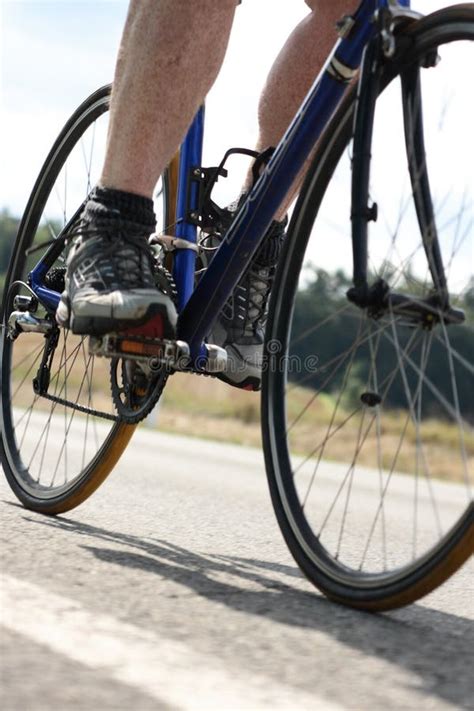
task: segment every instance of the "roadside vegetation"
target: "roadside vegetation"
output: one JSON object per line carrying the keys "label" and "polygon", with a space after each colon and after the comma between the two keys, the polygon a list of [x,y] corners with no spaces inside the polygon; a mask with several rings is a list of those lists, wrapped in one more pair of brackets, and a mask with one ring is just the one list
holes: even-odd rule
{"label": "roadside vegetation", "polygon": [[[261,446],[260,419],[260,399],[258,394],[239,391],[218,381],[211,382],[209,378],[176,374],[169,381],[158,409],[150,417],[145,426],[158,428],[168,432],[257,447]],[[464,473],[459,453],[459,432],[457,426],[433,417],[423,423],[423,441],[425,446],[427,462],[431,476],[452,481],[463,481]],[[407,415],[395,410],[383,415],[383,430],[382,467],[390,469],[397,452],[400,439],[404,434],[404,444],[396,459],[395,471],[412,473],[416,456],[416,433],[413,425],[404,429]],[[296,456],[307,456],[327,434],[335,403],[333,396],[324,393],[311,406],[290,436],[291,453]],[[358,422],[348,422],[325,448],[324,458],[333,461],[349,462],[353,455],[358,435]],[[376,427],[372,426],[358,457],[359,464],[376,468],[378,459]],[[314,393],[310,389],[296,387],[291,393],[291,409],[295,412],[300,412]],[[465,432],[464,443],[470,466],[474,465],[474,432]],[[348,411],[341,407],[333,424],[333,429],[347,418]]]}

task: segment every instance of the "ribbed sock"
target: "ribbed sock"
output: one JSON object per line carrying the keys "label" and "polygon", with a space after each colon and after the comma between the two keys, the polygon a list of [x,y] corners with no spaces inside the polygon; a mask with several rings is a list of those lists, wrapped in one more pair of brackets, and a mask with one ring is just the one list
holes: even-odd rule
{"label": "ribbed sock", "polygon": [[156,222],[156,218],[153,206],[153,201],[147,197],[114,189],[96,186],[91,193],[82,216],[86,221],[117,219],[134,223],[150,229],[150,233],[155,228]]}

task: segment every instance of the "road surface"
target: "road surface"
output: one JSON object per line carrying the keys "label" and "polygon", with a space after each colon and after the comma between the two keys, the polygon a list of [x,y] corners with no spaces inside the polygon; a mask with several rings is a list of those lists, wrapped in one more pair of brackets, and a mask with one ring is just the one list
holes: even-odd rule
{"label": "road surface", "polygon": [[45,518],[19,507],[2,476],[0,495],[2,514],[2,687],[0,702],[4,711],[82,710],[231,709],[343,710],[362,709],[473,709],[472,655],[474,636],[473,567],[468,565],[439,590],[411,607],[382,615],[372,615],[343,608],[324,599],[299,573],[283,542],[271,508],[261,454],[256,450],[153,433],[141,428],[113,474],[95,495],[78,509],[56,518]]}

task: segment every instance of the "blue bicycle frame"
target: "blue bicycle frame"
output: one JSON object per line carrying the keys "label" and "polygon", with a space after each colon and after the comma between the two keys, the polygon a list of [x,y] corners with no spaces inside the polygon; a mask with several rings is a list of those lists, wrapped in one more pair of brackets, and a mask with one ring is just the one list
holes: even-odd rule
{"label": "blue bicycle frame", "polygon": [[[364,49],[376,31],[373,19],[377,10],[390,7],[410,8],[410,0],[363,0],[355,14],[350,18],[333,50],[286,133],[238,213],[206,272],[195,288],[195,266],[196,252],[190,248],[177,249],[174,256],[174,277],[178,291],[179,309],[178,338],[188,343],[194,360],[199,360],[204,353],[203,344],[223,306],[249,264],[277,211],[301,170],[336,108],[348,85],[356,74],[361,62]],[[198,207],[198,186],[190,178],[192,171],[201,166],[204,125],[204,109],[200,109],[192,124],[180,151],[179,175],[176,214],[176,235],[194,245],[197,240],[197,226],[188,218]],[[42,286],[45,270],[41,260],[30,275],[30,284],[40,300],[51,306],[57,303],[58,295]]]}
{"label": "blue bicycle frame", "polygon": [[[339,40],[266,168],[237,215],[216,255],[198,284],[194,289],[194,270],[195,252],[189,249],[179,250],[175,257],[174,275],[180,297],[179,338],[188,343],[195,358],[201,353],[201,345],[211,329],[213,322],[251,260],[274,216],[304,164],[338,104],[348,84],[356,74],[365,47],[375,32],[372,20],[377,9],[396,5],[410,8],[409,0],[396,3],[386,0],[363,0],[353,18],[353,23],[349,35]],[[186,194],[188,178],[193,167],[200,166],[203,131],[203,111],[201,109],[190,129],[181,152],[177,235],[196,243],[197,227],[187,221],[186,211],[198,207],[192,203],[186,206],[182,198]]]}

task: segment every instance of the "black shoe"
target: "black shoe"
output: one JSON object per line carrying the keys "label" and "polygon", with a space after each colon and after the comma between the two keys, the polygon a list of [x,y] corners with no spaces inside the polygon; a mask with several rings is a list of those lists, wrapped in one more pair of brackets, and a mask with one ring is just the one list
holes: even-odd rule
{"label": "black shoe", "polygon": [[67,260],[67,270],[65,287],[56,314],[58,325],[69,327],[75,334],[100,335],[136,327],[154,320],[156,337],[174,339],[177,319],[176,309],[170,297],[157,290],[154,274],[154,256],[148,244],[148,238],[153,229],[112,215],[82,219],[73,230],[74,241]]}
{"label": "black shoe", "polygon": [[282,222],[273,222],[249,267],[225,305],[209,337],[209,341],[226,349],[227,353],[227,369],[217,377],[225,382],[239,388],[254,391],[260,390],[262,369],[263,347],[268,308],[268,302],[276,271],[278,261],[286,232],[287,218]]}

